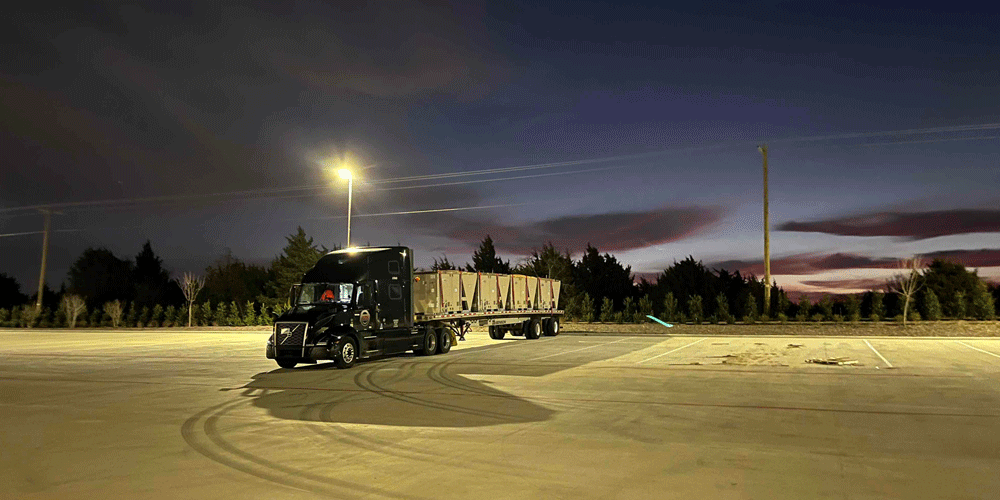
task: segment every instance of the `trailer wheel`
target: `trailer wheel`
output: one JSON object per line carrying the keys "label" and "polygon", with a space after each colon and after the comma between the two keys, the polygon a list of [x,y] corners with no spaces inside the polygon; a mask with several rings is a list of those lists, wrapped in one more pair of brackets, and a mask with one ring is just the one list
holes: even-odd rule
{"label": "trailer wheel", "polygon": [[542,333],[542,329],[540,321],[536,318],[532,318],[532,319],[526,322],[527,328],[525,334],[528,339],[537,339],[541,337]]}
{"label": "trailer wheel", "polygon": [[344,336],[336,344],[337,348],[336,353],[334,356],[336,365],[339,368],[344,369],[351,368],[355,363],[357,359],[358,348],[352,337]]}
{"label": "trailer wheel", "polygon": [[448,353],[452,346],[452,332],[445,328],[439,328],[438,331],[438,352],[442,354]]}
{"label": "trailer wheel", "polygon": [[279,367],[286,369],[292,369],[297,365],[298,361],[293,358],[277,358],[276,361]]}
{"label": "trailer wheel", "polygon": [[546,337],[547,336],[555,336],[559,334],[560,328],[559,317],[553,317],[546,320],[544,327]]}
{"label": "trailer wheel", "polygon": [[438,345],[437,334],[433,329],[428,328],[425,332],[419,348],[414,348],[414,352],[416,355],[427,356],[436,354]]}
{"label": "trailer wheel", "polygon": [[506,331],[504,327],[500,326],[489,326],[489,333],[491,338],[497,340],[501,340],[504,338]]}

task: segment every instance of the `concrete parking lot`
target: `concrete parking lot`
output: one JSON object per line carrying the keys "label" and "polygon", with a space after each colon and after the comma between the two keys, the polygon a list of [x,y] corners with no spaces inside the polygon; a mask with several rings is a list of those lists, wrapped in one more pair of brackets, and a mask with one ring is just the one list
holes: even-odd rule
{"label": "concrete parking lot", "polygon": [[[36,499],[91,498],[405,498],[409,499],[676,498],[995,498],[1000,488],[1000,339],[968,338],[747,337],[649,336],[573,336],[495,341],[475,333],[448,354],[429,357],[400,356],[364,362],[347,371],[325,363],[283,370],[262,356],[267,333],[148,331],[61,331],[7,330],[0,333],[0,498]],[[805,360],[837,358],[853,364],[821,366]]]}

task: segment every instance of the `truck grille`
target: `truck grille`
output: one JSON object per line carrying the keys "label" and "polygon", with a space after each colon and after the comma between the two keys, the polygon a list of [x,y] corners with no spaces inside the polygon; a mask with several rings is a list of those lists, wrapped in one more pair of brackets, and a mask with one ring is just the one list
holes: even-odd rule
{"label": "truck grille", "polygon": [[300,322],[280,322],[275,324],[274,337],[274,342],[276,349],[285,348],[300,348],[304,350],[305,336],[308,324]]}

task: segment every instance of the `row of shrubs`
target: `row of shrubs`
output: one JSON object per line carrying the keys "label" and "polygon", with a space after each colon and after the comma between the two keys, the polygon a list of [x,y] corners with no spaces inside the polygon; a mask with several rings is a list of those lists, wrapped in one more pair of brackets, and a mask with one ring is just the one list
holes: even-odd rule
{"label": "row of shrubs", "polygon": [[[188,325],[189,313],[187,306],[161,305],[137,307],[134,303],[126,305],[118,301],[107,302],[103,307],[89,309],[80,302],[74,304],[73,297],[67,297],[57,309],[43,308],[39,310],[33,305],[16,306],[11,309],[0,309],[0,327],[41,328],[83,327],[104,328],[184,327]],[[273,324],[274,313],[283,313],[288,305],[264,306],[249,301],[240,308],[236,302],[222,303],[214,306],[209,302],[193,306],[191,313],[191,326],[267,326]]]}
{"label": "row of shrubs", "polygon": [[[700,324],[704,322],[734,324],[740,319],[745,324],[753,324],[759,321],[770,321],[768,317],[758,313],[757,304],[752,296],[748,296],[744,309],[748,313],[739,318],[729,312],[729,304],[724,294],[720,293],[716,298],[716,313],[706,317],[703,313],[703,298],[697,295],[691,296],[684,312],[672,293],[668,293],[664,299],[663,312],[658,319],[673,323],[693,323]],[[652,301],[646,295],[636,302],[629,296],[624,301],[624,310],[615,312],[613,302],[608,298],[604,298],[598,319],[593,317],[592,299],[585,292],[580,299],[574,301],[566,307],[567,320],[583,322],[622,323],[644,323],[652,321],[647,317],[653,315]],[[802,297],[798,305],[798,314],[791,316],[779,311],[773,317],[780,322],[820,322],[824,321],[856,323],[862,321],[860,300],[855,296],[850,296],[845,305],[846,315],[835,314],[833,300],[826,296],[815,306],[820,310],[810,315],[810,309],[815,309],[807,298]],[[964,301],[959,300],[958,314],[948,319],[963,319],[992,320],[996,318],[992,300],[982,303],[974,302],[970,311],[965,308]],[[913,321],[946,319],[942,313],[940,304],[934,294],[928,294],[930,299],[923,304],[925,312],[924,318],[914,305],[910,306],[906,319]],[[904,320],[903,313],[888,318],[879,294],[872,302],[872,313],[865,319],[874,322],[890,319],[900,322]]]}

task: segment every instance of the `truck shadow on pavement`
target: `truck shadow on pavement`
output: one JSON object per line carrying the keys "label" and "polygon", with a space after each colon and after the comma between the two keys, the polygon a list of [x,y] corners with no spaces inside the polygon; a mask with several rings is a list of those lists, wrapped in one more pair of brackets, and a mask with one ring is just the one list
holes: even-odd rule
{"label": "truck shadow on pavement", "polygon": [[492,388],[485,384],[469,381],[474,392],[450,390],[434,380],[430,375],[433,365],[410,362],[397,358],[372,361],[348,370],[339,370],[327,363],[306,369],[276,370],[255,375],[243,394],[251,397],[253,405],[267,410],[272,416],[283,419],[320,422],[429,427],[471,427],[543,421],[553,417],[554,411],[522,398]]}
{"label": "truck shadow on pavement", "polygon": [[[433,357],[395,356],[363,362],[348,370],[337,370],[331,362],[293,369],[278,369],[254,375],[252,381],[244,386],[244,395],[250,397],[253,406],[265,409],[274,417],[299,421],[426,427],[472,427],[545,421],[554,417],[560,405],[543,405],[525,397],[495,388],[491,382],[475,379],[484,376],[544,378],[568,369],[626,354],[640,348],[620,345],[615,352],[594,352],[582,361],[579,357],[558,362],[506,361],[502,358],[482,358],[489,350],[468,351],[450,356]],[[546,383],[526,378],[525,390],[534,394]]]}

